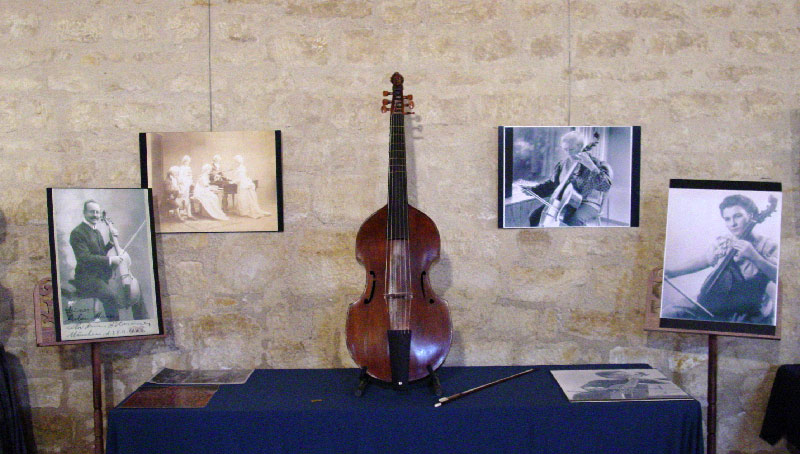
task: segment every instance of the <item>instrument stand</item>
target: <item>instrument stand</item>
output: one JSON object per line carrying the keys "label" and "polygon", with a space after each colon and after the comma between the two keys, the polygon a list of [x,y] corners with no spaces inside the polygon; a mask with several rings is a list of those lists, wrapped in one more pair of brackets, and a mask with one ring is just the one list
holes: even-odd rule
{"label": "instrument stand", "polygon": [[[353,394],[357,397],[362,397],[368,385],[375,380],[367,374],[367,367],[362,367],[360,372],[359,383]],[[430,366],[426,366],[429,373],[428,380],[428,386],[430,386],[434,394],[438,397],[442,396],[443,392],[440,381],[434,370]],[[407,385],[399,388],[395,388],[399,391],[407,391]],[[377,381],[380,383],[385,383],[383,382]]]}
{"label": "instrument stand", "polygon": [[429,373],[429,385],[432,389],[435,396],[441,397],[443,393],[441,385],[437,375],[430,365],[428,364],[427,369]]}
{"label": "instrument stand", "polygon": [[361,370],[359,380],[359,384],[357,388],[354,393],[356,397],[361,397],[363,394],[371,379],[367,373],[367,367],[362,367]]}

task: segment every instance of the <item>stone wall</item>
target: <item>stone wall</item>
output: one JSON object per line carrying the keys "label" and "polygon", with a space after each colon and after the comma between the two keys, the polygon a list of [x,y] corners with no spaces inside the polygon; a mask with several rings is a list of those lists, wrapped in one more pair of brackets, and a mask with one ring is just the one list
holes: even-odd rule
{"label": "stone wall", "polygon": [[[87,453],[92,440],[91,371],[88,346],[36,348],[31,295],[35,281],[50,274],[45,187],[136,187],[139,183],[138,132],[281,129],[284,141],[285,233],[162,234],[157,242],[168,337],[164,340],[103,345],[107,402],[114,405],[164,366],[176,368],[254,367],[277,368],[353,366],[343,342],[346,307],[363,291],[363,271],[354,258],[355,233],[362,221],[384,203],[389,118],[378,111],[391,72],[401,71],[417,105],[409,137],[411,202],[435,219],[442,236],[442,260],[430,270],[435,290],[449,302],[456,334],[447,365],[647,362],[663,371],[705,404],[706,344],[702,335],[648,334],[642,330],[646,276],[662,262],[667,187],[669,178],[709,178],[783,181],[785,191],[781,267],[783,300],[782,341],[724,338],[720,340],[720,452],[774,452],[757,435],[776,365],[800,361],[800,311],[794,301],[798,291],[798,161],[799,137],[800,1],[739,0],[682,1],[535,0],[323,1],[301,0],[91,0],[72,1],[2,0],[0,11],[0,206],[4,234],[0,238],[0,330],[40,453]],[[642,125],[641,227],[632,229],[520,231],[496,229],[497,125],[630,124]]]}

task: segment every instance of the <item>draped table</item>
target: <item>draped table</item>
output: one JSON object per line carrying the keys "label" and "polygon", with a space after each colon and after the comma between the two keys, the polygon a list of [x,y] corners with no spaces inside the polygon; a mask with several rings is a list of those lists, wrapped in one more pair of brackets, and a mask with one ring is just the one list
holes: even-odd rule
{"label": "draped table", "polygon": [[782,438],[786,438],[788,443],[800,448],[800,364],[796,365],[783,365],[778,368],[769,399],[760,435],[763,439],[774,445]]}
{"label": "draped table", "polygon": [[[424,383],[415,383],[403,392],[371,384],[362,397],[354,396],[360,371],[354,369],[257,369],[244,385],[222,385],[204,409],[118,408],[109,411],[107,445],[108,454],[153,453],[404,453],[646,453],[703,454],[701,405],[695,400],[569,403],[550,373],[549,369],[647,368],[644,364],[610,365],[538,366],[536,371],[488,388],[434,409],[436,397]],[[445,367],[437,371],[446,396],[528,369],[532,366],[488,366],[484,367]]]}

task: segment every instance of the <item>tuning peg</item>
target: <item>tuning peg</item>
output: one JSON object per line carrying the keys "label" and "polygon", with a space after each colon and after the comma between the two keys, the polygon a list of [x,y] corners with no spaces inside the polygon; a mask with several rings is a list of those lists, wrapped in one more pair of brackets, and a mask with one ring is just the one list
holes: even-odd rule
{"label": "tuning peg", "polygon": [[384,89],[383,93],[383,96],[389,96],[391,93],[389,91],[385,91]]}
{"label": "tuning peg", "polygon": [[405,115],[410,115],[415,114],[415,112],[404,112]]}
{"label": "tuning peg", "polygon": [[382,102],[383,105],[387,105],[391,103],[391,101],[387,99],[383,99]]}
{"label": "tuning peg", "polygon": [[404,98],[410,101],[413,99],[413,95],[406,95],[408,96],[404,96]]}
{"label": "tuning peg", "polygon": [[381,105],[381,112],[384,113],[388,112],[390,110],[385,106],[387,105],[383,105],[382,107]]}
{"label": "tuning peg", "polygon": [[413,109],[415,105],[413,101],[409,100],[406,105],[407,108],[409,109]]}

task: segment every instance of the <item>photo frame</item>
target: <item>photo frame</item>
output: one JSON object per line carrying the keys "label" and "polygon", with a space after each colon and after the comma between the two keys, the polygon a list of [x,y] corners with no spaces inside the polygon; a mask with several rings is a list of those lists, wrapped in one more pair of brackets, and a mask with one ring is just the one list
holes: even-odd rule
{"label": "photo frame", "polygon": [[639,184],[641,128],[637,126],[500,126],[498,134],[498,228],[592,227],[639,227]]}
{"label": "photo frame", "polygon": [[782,196],[780,183],[762,182],[670,179],[661,300],[658,325],[659,329],[710,334],[778,338],[780,233]]}
{"label": "photo frame", "polygon": [[234,131],[230,132],[162,132],[140,133],[140,147],[142,187],[153,189],[155,228],[157,233],[226,232],[283,232],[283,208],[281,152],[281,131]]}
{"label": "photo frame", "polygon": [[[164,335],[164,330],[159,289],[153,224],[152,195],[149,189],[129,188],[97,189],[75,188],[47,188],[47,196],[52,276],[52,307],[51,318],[55,335],[54,344],[106,341]],[[42,307],[36,307],[37,315],[41,317]]]}

